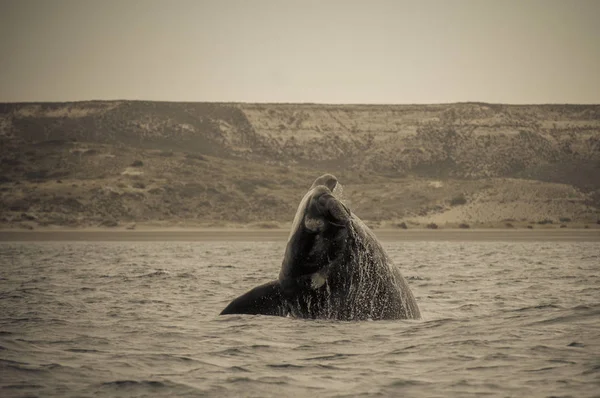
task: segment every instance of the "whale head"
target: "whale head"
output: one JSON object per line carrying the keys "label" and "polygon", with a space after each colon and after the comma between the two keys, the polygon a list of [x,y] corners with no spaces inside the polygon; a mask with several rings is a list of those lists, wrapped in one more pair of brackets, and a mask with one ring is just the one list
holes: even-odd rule
{"label": "whale head", "polygon": [[336,178],[330,174],[326,174],[316,179],[301,201],[296,213],[286,249],[279,278],[285,292],[292,292],[296,289],[305,288],[318,288],[325,284],[329,268],[344,255],[352,214],[334,193],[339,190],[339,184]]}

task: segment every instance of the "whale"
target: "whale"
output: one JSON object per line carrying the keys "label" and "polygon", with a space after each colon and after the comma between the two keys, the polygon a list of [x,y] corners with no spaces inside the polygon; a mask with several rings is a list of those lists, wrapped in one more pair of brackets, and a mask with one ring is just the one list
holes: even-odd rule
{"label": "whale", "polygon": [[288,316],[299,318],[351,321],[372,320],[420,319],[421,315],[416,300],[400,270],[395,266],[370,228],[344,204],[339,196],[342,188],[336,177],[329,173],[317,178],[300,202],[294,218],[282,261],[280,272],[277,278],[254,288],[231,301],[222,311],[220,315],[237,314]]}

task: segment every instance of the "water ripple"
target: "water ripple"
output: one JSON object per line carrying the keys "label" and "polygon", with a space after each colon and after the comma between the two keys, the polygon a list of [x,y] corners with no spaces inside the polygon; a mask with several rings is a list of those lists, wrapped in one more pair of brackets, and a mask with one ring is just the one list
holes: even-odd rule
{"label": "water ripple", "polygon": [[414,242],[385,242],[390,257],[399,265],[413,290],[425,319],[421,321],[377,322],[339,322],[242,315],[219,317],[218,312],[235,296],[278,275],[285,242],[113,242],[0,243],[0,261],[3,265],[0,294],[0,395],[59,397],[168,396],[172,397],[195,396],[415,396],[596,396],[600,369],[600,319],[598,251],[596,243],[480,242]]}

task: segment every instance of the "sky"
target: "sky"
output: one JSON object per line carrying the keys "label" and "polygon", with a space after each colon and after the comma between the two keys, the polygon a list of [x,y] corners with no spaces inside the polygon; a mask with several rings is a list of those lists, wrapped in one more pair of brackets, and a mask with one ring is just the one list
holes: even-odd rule
{"label": "sky", "polygon": [[176,101],[356,103],[442,103],[474,101],[497,103],[600,103],[600,0],[412,0],[213,0],[0,0],[0,102],[59,101],[126,99]]}

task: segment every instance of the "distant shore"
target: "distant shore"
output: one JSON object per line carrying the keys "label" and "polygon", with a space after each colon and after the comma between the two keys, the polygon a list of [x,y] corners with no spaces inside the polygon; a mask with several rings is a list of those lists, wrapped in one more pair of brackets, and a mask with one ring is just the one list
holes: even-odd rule
{"label": "distant shore", "polygon": [[[21,230],[0,230],[0,241],[143,241],[286,241],[289,235],[289,229],[192,228],[146,228],[138,230],[108,229],[71,229]],[[397,229],[378,229],[374,231],[380,240],[385,241],[543,241],[600,242],[600,229],[591,229],[442,229],[438,230],[422,229],[401,230]]]}

